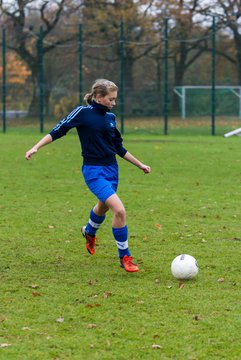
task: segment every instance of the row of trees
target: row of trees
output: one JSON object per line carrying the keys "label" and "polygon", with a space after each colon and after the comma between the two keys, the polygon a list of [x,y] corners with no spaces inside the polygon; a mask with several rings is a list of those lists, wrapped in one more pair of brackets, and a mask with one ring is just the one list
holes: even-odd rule
{"label": "row of trees", "polygon": [[[118,82],[119,78],[120,44],[120,25],[122,18],[124,22],[124,71],[126,95],[131,99],[134,90],[139,90],[141,96],[146,96],[150,92],[145,85],[145,75],[151,90],[155,96],[155,101],[161,101],[163,76],[164,26],[165,18],[169,18],[169,61],[171,65],[171,73],[170,80],[174,86],[182,86],[187,80],[187,73],[193,83],[198,70],[211,68],[211,65],[206,66],[212,49],[211,44],[212,16],[215,16],[217,32],[217,78],[227,77],[227,72],[221,70],[228,68],[232,85],[241,83],[241,8],[239,0],[215,0],[207,2],[202,0],[99,0],[17,0],[10,2],[0,0],[0,23],[7,29],[7,50],[13,52],[18,57],[10,60],[12,65],[21,59],[25,77],[27,73],[32,84],[32,97],[29,107],[30,114],[36,114],[39,108],[40,62],[40,48],[39,27],[43,25],[43,51],[45,71],[45,113],[51,112],[49,104],[52,95],[63,96],[67,88],[70,93],[78,91],[78,78],[79,24],[83,23],[83,38],[84,60],[82,69],[86,82],[86,87],[97,77],[109,77]],[[205,74],[199,77],[198,84],[205,78]],[[57,87],[65,89],[62,93],[57,91]]]}

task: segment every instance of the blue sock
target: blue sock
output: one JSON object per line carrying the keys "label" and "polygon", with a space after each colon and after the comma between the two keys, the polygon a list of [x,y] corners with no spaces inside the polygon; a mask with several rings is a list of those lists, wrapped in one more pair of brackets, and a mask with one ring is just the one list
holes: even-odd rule
{"label": "blue sock", "polygon": [[131,255],[128,246],[128,230],[127,226],[125,226],[121,228],[112,228],[112,231],[117,244],[119,257],[122,258],[126,255],[129,256]]}
{"label": "blue sock", "polygon": [[86,227],[86,232],[90,235],[94,236],[96,233],[96,232],[105,219],[105,215],[103,216],[99,216],[94,213],[93,209],[91,209],[90,213],[90,217],[88,223]]}

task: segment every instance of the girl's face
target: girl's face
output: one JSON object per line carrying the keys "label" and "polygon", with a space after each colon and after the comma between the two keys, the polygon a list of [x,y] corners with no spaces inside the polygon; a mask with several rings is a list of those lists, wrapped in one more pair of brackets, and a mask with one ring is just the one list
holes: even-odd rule
{"label": "girl's face", "polygon": [[117,95],[117,91],[110,91],[107,95],[103,97],[104,96],[98,95],[96,97],[96,102],[101,104],[105,106],[109,109],[112,109],[116,104]]}

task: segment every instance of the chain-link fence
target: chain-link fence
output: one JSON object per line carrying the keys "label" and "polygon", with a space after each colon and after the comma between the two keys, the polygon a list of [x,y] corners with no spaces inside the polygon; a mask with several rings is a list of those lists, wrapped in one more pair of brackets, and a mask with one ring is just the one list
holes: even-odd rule
{"label": "chain-link fence", "polygon": [[193,34],[193,38],[182,38],[180,34],[172,33],[166,20],[161,36],[158,40],[139,42],[128,41],[128,36],[124,36],[124,23],[120,23],[119,34],[110,42],[95,42],[94,37],[88,38],[83,27],[75,29],[76,39],[67,44],[59,45],[56,41],[51,52],[45,50],[46,46],[51,46],[51,40],[45,40],[41,34],[41,29],[37,32],[29,31],[32,46],[36,48],[35,75],[26,65],[23,60],[9,49],[9,37],[4,28],[2,32],[1,61],[1,111],[3,132],[12,127],[27,126],[39,128],[43,132],[67,115],[76,106],[82,102],[83,95],[90,90],[93,81],[97,78],[109,78],[119,86],[119,99],[115,111],[119,119],[119,126],[123,132],[165,134],[177,132],[187,133],[191,128],[197,133],[220,133],[239,125],[241,114],[241,90],[235,66],[224,57],[220,51],[216,51],[217,45],[222,39],[215,27],[215,20],[208,31]]}

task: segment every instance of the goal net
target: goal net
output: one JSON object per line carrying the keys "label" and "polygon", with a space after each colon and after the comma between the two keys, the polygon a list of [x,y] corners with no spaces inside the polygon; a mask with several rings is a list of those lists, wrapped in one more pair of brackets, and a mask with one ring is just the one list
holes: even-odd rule
{"label": "goal net", "polygon": [[[201,116],[207,116],[211,114],[212,110],[212,86],[182,86],[180,87],[175,87],[174,90],[175,94],[178,96],[179,104],[180,116],[184,119],[188,117]],[[224,115],[237,116],[241,119],[241,86],[215,86],[215,103],[216,115]]]}

